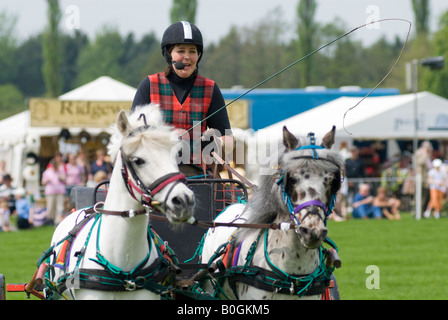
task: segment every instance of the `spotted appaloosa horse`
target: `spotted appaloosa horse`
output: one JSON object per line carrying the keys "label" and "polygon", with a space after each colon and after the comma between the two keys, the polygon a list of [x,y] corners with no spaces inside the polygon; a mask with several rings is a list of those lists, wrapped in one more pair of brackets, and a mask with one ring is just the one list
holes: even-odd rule
{"label": "spotted appaloosa horse", "polygon": [[[230,298],[249,299],[279,299],[320,298],[324,285],[331,276],[332,270],[327,268],[324,263],[325,253],[321,246],[327,235],[326,218],[331,212],[340,183],[340,171],[343,164],[340,154],[330,149],[334,143],[335,127],[323,137],[321,145],[317,145],[313,133],[306,137],[297,138],[283,127],[283,147],[278,158],[278,169],[271,175],[262,176],[259,188],[247,204],[236,204],[228,208],[218,216],[215,222],[253,223],[276,224],[278,229],[258,229],[217,227],[208,231],[205,238],[202,255],[202,263],[212,264],[219,260],[226,266],[225,272],[221,268],[212,281],[204,286],[208,292],[215,296]],[[229,244],[224,251],[224,244]]]}

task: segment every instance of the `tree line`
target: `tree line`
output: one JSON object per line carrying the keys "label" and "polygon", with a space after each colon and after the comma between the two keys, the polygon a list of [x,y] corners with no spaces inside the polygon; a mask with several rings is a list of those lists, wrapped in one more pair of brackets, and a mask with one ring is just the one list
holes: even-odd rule
{"label": "tree line", "polygon": [[[131,33],[122,36],[116,27],[105,26],[91,39],[79,29],[69,34],[57,32],[58,12],[57,0],[48,0],[48,25],[41,33],[19,42],[15,37],[15,26],[17,18],[6,12],[0,12],[0,95],[0,119],[24,110],[24,100],[29,97],[44,96],[57,96],[104,75],[111,77],[135,87],[147,75],[164,70],[166,62],[161,55],[160,40],[152,31],[138,39]],[[205,43],[204,56],[199,65],[200,73],[216,81],[221,88],[229,88],[237,85],[250,88],[301,57],[347,31],[347,25],[339,19],[324,25],[317,23],[313,18],[316,7],[315,0],[300,0],[297,6],[297,25],[285,24],[280,9],[275,10],[255,25],[241,28],[233,26],[227,35],[213,43]],[[405,35],[391,40],[383,38],[367,46],[349,35],[266,83],[263,87],[284,88],[299,88],[316,85],[332,88],[347,85],[355,85],[368,88],[372,87],[381,80],[396,60],[405,40]],[[417,58],[419,59],[437,55],[448,55],[448,11],[441,16],[437,32],[430,34],[427,27],[427,15],[422,17],[422,7],[428,9],[427,0],[412,0],[414,10],[420,13],[416,16],[417,26],[395,70],[383,83],[382,87],[396,87],[405,93],[405,63]],[[448,98],[448,68],[434,72],[422,68],[419,72],[419,90],[428,90]],[[176,0],[170,13],[172,22],[187,19],[194,23],[196,1]],[[287,39],[283,36],[290,30],[295,30],[296,36]],[[188,6],[188,10],[178,10],[183,6]],[[188,16],[179,16],[187,12]]]}

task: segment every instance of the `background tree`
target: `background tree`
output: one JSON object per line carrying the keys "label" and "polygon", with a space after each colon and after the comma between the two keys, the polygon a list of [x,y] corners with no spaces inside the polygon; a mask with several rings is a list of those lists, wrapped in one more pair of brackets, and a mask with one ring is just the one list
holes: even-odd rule
{"label": "background tree", "polygon": [[43,63],[42,70],[47,90],[47,95],[51,97],[56,97],[61,93],[62,87],[62,80],[60,72],[61,60],[60,34],[59,25],[61,18],[61,13],[58,0],[47,0],[48,8],[47,14],[48,16],[48,24],[43,35]]}
{"label": "background tree", "polygon": [[120,63],[125,51],[124,41],[117,28],[108,26],[105,25],[99,33],[97,33],[95,40],[86,45],[86,46],[79,56],[78,63],[79,73],[75,84],[78,86],[92,81],[101,76],[109,76],[120,81],[123,81],[122,77],[123,71],[120,65]]}
{"label": "background tree", "polygon": [[[318,26],[314,19],[317,5],[315,0],[300,0],[297,7],[297,14],[298,22],[297,26],[298,42],[298,56],[302,57],[316,49],[314,40],[318,29]],[[305,59],[300,67],[301,75],[301,80],[300,85],[304,86],[312,84],[313,66],[313,59]]]}
{"label": "background tree", "polygon": [[223,88],[229,88],[236,85],[242,85],[241,79],[242,57],[242,39],[237,29],[234,25],[228,34],[220,40],[217,45],[211,44],[207,46],[207,48],[199,67],[202,74],[211,78],[217,81],[218,85]]}
{"label": "background tree", "polygon": [[0,119],[6,118],[20,112],[25,110],[25,100],[22,94],[18,88],[14,85],[10,83],[6,84],[0,85]]}
{"label": "background tree", "polygon": [[43,46],[42,34],[33,36],[24,41],[17,50],[16,60],[16,64],[18,71],[15,81],[16,86],[22,91],[25,96],[30,97],[38,97],[44,95],[46,91],[45,83],[43,77],[43,55],[42,44]]}
{"label": "background tree", "polygon": [[171,9],[170,12],[170,17],[171,23],[174,23],[180,21],[188,21],[194,24],[195,24],[196,11],[197,7],[197,0],[173,0],[173,4]]}
{"label": "background tree", "polygon": [[[152,32],[143,36],[141,40],[137,41],[132,33],[128,34],[124,41],[125,49],[119,63],[122,67],[122,77],[124,82],[132,86],[137,87],[143,78],[150,74],[162,71],[164,68],[164,60],[161,55],[160,45],[160,41],[156,36],[154,32]],[[151,62],[153,61],[157,63],[153,65]]]}
{"label": "background tree", "polygon": [[87,45],[89,41],[87,35],[83,33],[79,30],[76,30],[72,36],[64,34],[61,38],[61,49],[62,53],[61,60],[62,87],[62,92],[67,92],[75,88],[76,80],[80,71],[77,65],[78,58]]}
{"label": "background tree", "polygon": [[429,70],[426,68],[420,68],[419,70],[423,69],[423,80],[424,88],[434,93],[443,97],[448,98],[448,68],[447,64],[448,62],[448,10],[441,17],[439,23],[439,28],[437,32],[435,32],[433,39],[433,56],[444,56],[445,60],[445,65],[443,69],[439,70]]}
{"label": "background tree", "polygon": [[0,84],[10,82],[15,77],[17,73],[16,58],[17,44],[17,40],[15,36],[15,28],[17,20],[17,16],[12,15],[7,13],[5,10],[0,13],[0,80]]}
{"label": "background tree", "polygon": [[429,0],[412,0],[412,6],[414,13],[414,18],[415,28],[417,35],[425,34],[426,36],[429,32],[429,19],[430,13],[429,4]]}
{"label": "background tree", "polygon": [[16,85],[17,77],[20,73],[17,63],[18,41],[15,35],[15,29],[17,20],[16,16],[9,14],[5,11],[1,11],[0,14],[0,119],[7,117],[24,110],[25,106],[24,97],[20,90]]}

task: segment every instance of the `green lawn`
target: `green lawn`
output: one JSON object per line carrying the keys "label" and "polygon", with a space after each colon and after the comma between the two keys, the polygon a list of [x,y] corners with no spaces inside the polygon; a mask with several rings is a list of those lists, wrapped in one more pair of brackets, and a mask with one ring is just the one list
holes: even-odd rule
{"label": "green lawn", "polygon": [[[448,251],[446,247],[448,240],[448,218],[422,220],[417,221],[408,214],[403,214],[401,221],[375,220],[351,220],[344,222],[338,222],[330,221],[328,225],[330,238],[334,240],[338,246],[342,265],[335,273],[339,286],[342,299],[447,299],[448,273]],[[367,289],[366,284],[366,279],[373,274],[366,272],[366,268],[371,265],[377,266],[379,271],[379,289]]]}
{"label": "green lawn", "polygon": [[[24,230],[16,232],[0,232],[0,274],[4,274],[7,283],[25,283],[29,281],[37,268],[36,263],[43,251],[47,249],[50,245],[51,238],[54,231],[54,227],[48,226],[46,227],[41,227],[30,230]],[[23,299],[27,296],[23,293],[7,293],[7,299]]]}
{"label": "green lawn", "polygon": [[[408,214],[403,214],[401,221],[375,220],[351,220],[343,222],[329,221],[328,225],[330,238],[336,242],[342,262],[342,268],[335,271],[342,299],[448,299],[448,252],[447,248],[448,240],[448,218],[435,219],[416,221]],[[36,268],[36,262],[42,252],[49,247],[54,227],[43,227],[32,230],[8,233],[0,233],[0,273],[5,275],[7,283],[19,283],[28,282]],[[377,266],[379,270],[379,289],[367,289],[366,280],[371,274],[366,272],[366,268],[371,265]],[[7,299],[24,299],[25,295],[21,293],[7,293]]]}

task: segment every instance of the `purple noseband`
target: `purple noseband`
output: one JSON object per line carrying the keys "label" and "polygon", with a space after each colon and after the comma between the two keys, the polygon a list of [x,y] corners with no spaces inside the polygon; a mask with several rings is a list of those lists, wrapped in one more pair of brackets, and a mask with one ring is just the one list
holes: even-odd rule
{"label": "purple noseband", "polygon": [[301,204],[295,207],[294,212],[295,215],[297,213],[302,209],[312,205],[320,207],[324,210],[325,214],[327,211],[327,206],[319,200],[312,200]]}

